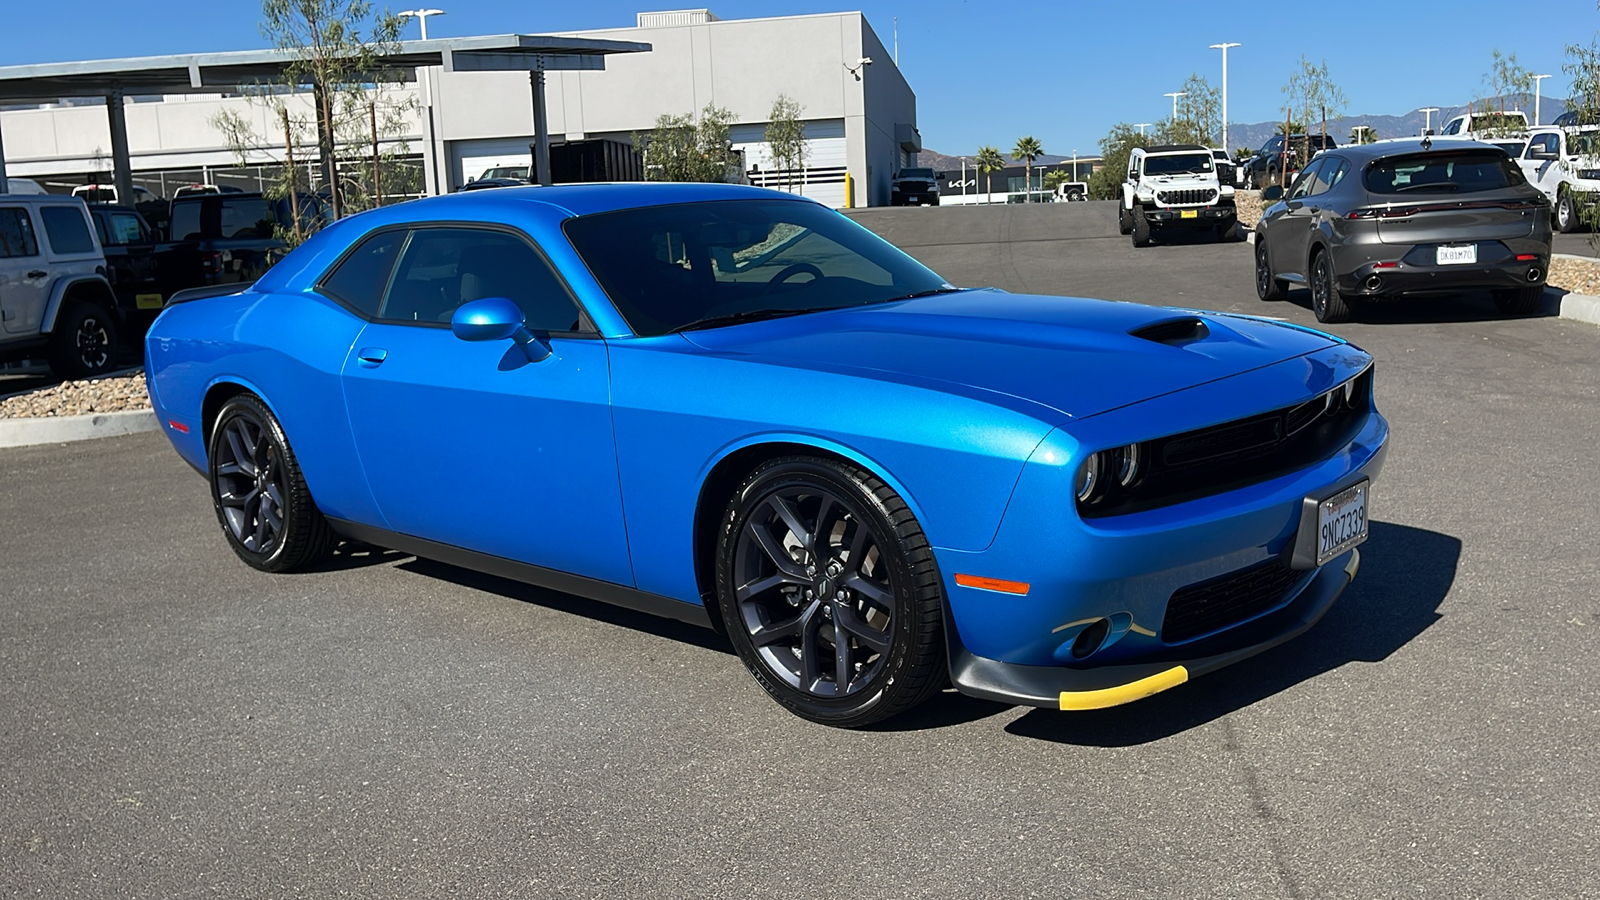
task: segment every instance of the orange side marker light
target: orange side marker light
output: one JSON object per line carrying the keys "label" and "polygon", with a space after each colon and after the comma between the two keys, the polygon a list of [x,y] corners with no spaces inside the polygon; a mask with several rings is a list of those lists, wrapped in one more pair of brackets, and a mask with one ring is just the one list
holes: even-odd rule
{"label": "orange side marker light", "polygon": [[955,574],[955,582],[961,586],[1017,595],[1026,595],[1031,587],[1028,583],[964,574]]}

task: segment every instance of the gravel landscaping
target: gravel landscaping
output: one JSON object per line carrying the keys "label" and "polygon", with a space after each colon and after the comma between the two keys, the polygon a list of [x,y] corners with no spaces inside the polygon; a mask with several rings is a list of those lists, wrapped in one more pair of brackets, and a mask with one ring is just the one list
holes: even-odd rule
{"label": "gravel landscaping", "polygon": [[67,382],[38,390],[14,395],[0,400],[0,418],[58,417],[148,409],[150,405],[143,370],[118,376]]}

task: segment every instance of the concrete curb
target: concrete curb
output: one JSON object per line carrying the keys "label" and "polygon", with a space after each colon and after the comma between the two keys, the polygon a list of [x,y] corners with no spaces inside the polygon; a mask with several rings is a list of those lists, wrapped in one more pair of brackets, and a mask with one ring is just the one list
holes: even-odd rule
{"label": "concrete curb", "polygon": [[1560,306],[1559,317],[1585,322],[1600,326],[1600,297],[1568,293],[1561,297],[1559,302]]}
{"label": "concrete curb", "polygon": [[14,418],[0,419],[0,448],[5,448],[78,441],[158,430],[159,424],[152,409],[58,417]]}

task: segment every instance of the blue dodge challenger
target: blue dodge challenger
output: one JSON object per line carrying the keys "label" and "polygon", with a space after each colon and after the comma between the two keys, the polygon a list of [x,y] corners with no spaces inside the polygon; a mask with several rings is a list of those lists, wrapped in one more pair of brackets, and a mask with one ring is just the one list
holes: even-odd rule
{"label": "blue dodge challenger", "polygon": [[224,539],[246,564],[273,573],[314,566],[345,540],[365,542],[722,630],[764,691],[795,715],[854,728],[899,714],[949,685],[976,697],[1063,709],[1094,709],[1137,700],[1281,643],[1311,628],[1354,576],[1389,426],[1373,405],[1373,359],[1335,336],[1253,317],[956,287],[844,216],[798,196],[727,185],[616,184],[502,189],[417,201],[353,216],[322,230],[245,290],[173,301],[148,333],[146,367],[154,409],[178,453],[207,478]]}

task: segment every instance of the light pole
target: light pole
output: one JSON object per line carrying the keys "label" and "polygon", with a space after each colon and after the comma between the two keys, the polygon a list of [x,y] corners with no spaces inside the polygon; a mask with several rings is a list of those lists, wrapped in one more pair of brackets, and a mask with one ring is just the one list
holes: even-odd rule
{"label": "light pole", "polygon": [[966,157],[960,157],[962,164],[962,189],[963,203],[966,204],[967,188],[967,176],[966,172],[968,160]]}
{"label": "light pole", "polygon": [[1187,95],[1187,92],[1170,92],[1163,95],[1172,98],[1172,116],[1171,121],[1175,126],[1177,114],[1177,104],[1178,98]]}
{"label": "light pole", "polygon": [[1431,129],[1431,114],[1440,111],[1440,108],[1432,107],[1422,108],[1418,110],[1425,114],[1425,121],[1424,134],[1426,135]]}
{"label": "light pole", "polygon": [[1551,76],[1547,74],[1543,75],[1535,75],[1531,76],[1535,83],[1535,115],[1533,124],[1536,126],[1541,125],[1540,108],[1542,80]]}
{"label": "light pole", "polygon": [[1371,130],[1370,126],[1358,125],[1352,127],[1352,132],[1358,134],[1356,142],[1359,143],[1365,143],[1365,141],[1360,138],[1360,135]]}
{"label": "light pole", "polygon": [[1145,129],[1148,127],[1152,127],[1152,123],[1135,123],[1135,127],[1140,128],[1140,135],[1142,138],[1145,134]]}
{"label": "light pole", "polygon": [[1222,55],[1222,149],[1228,151],[1227,127],[1228,123],[1227,100],[1227,52],[1229,48],[1241,46],[1238,42],[1224,43],[1209,45],[1209,49],[1221,49]]}
{"label": "light pole", "polygon": [[418,18],[420,26],[422,40],[428,40],[426,21],[429,16],[446,14],[444,10],[428,8],[421,9],[400,11],[397,15],[403,18]]}

